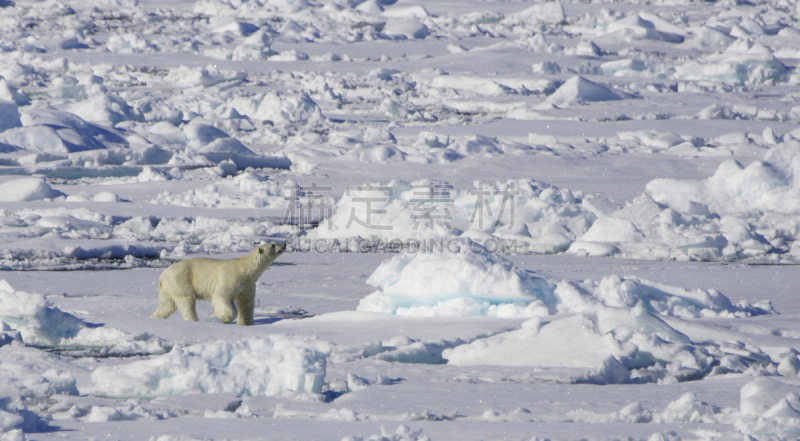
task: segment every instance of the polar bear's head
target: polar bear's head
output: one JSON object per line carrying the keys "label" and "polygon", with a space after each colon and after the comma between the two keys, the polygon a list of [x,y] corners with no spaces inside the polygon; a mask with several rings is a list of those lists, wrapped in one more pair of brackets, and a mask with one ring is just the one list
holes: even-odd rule
{"label": "polar bear's head", "polygon": [[265,260],[272,262],[286,250],[286,243],[272,243],[258,246],[256,250],[258,254],[260,259]]}

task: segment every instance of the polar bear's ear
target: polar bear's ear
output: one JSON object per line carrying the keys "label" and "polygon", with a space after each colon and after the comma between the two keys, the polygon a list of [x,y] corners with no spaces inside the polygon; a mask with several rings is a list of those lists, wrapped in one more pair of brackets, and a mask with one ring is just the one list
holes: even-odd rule
{"label": "polar bear's ear", "polygon": [[259,254],[264,254],[264,249],[262,248],[258,248]]}

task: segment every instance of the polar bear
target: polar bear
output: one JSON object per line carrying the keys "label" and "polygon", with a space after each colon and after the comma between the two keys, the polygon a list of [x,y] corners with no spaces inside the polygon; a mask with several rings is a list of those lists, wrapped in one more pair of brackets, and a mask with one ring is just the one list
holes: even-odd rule
{"label": "polar bear", "polygon": [[150,318],[166,319],[178,308],[184,320],[198,321],[195,305],[196,300],[211,300],[216,315],[222,323],[231,323],[238,309],[238,325],[253,325],[253,319],[255,296],[255,283],[269,265],[285,251],[287,244],[266,244],[259,246],[247,255],[236,259],[222,260],[203,258],[193,258],[176,263],[164,270],[159,279],[159,305]]}

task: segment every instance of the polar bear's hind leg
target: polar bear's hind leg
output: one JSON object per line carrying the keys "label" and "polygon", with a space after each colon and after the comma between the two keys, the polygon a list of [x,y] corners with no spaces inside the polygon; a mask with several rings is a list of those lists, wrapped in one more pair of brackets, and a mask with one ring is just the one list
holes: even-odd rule
{"label": "polar bear's hind leg", "polygon": [[177,306],[173,300],[167,295],[165,295],[160,286],[159,293],[159,302],[156,310],[151,316],[151,318],[161,319],[165,319],[169,317],[177,308]]}
{"label": "polar bear's hind leg", "polygon": [[178,296],[174,301],[183,319],[189,321],[198,321],[196,310],[196,302],[194,296],[188,295]]}

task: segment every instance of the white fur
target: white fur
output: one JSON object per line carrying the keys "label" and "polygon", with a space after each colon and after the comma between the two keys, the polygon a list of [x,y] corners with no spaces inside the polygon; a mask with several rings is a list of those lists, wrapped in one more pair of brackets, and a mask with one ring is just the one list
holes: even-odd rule
{"label": "white fur", "polygon": [[285,244],[267,244],[258,247],[247,255],[237,259],[223,260],[204,258],[190,259],[173,264],[162,273],[159,280],[159,304],[151,318],[166,319],[178,308],[184,320],[198,321],[195,305],[196,300],[210,300],[215,310],[215,315],[223,324],[232,322],[238,308],[237,323],[241,325],[252,325],[255,299],[255,283],[266,269],[285,249]]}

